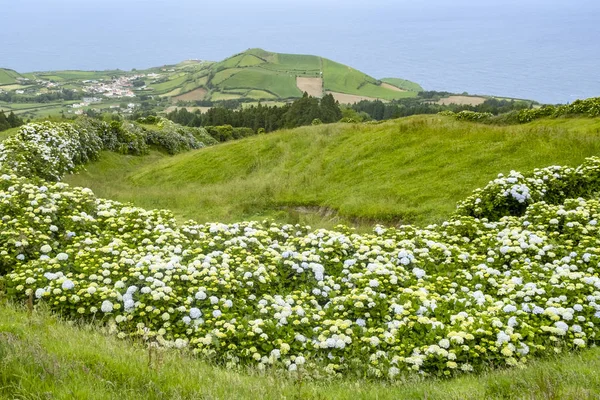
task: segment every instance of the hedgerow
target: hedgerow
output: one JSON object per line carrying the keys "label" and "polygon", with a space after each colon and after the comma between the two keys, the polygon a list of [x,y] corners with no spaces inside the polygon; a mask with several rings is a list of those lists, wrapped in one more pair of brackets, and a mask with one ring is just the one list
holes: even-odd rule
{"label": "hedgerow", "polygon": [[557,106],[550,105],[538,108],[522,110],[518,112],[518,118],[519,122],[524,123],[530,122],[536,119],[546,117],[550,117],[554,118],[571,115],[581,115],[589,117],[596,117],[600,116],[600,97],[577,100],[570,104]]}

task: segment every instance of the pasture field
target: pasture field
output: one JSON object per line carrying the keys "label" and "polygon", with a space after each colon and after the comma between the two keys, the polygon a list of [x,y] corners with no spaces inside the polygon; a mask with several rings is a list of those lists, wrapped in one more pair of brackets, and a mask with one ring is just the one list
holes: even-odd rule
{"label": "pasture field", "polygon": [[416,92],[401,92],[380,86],[376,80],[361,72],[350,67],[327,59],[323,59],[323,77],[325,90],[329,91],[361,96],[378,99],[391,100],[399,98],[412,97],[416,96]]}
{"label": "pasture field", "polygon": [[147,85],[150,87],[154,88],[154,94],[159,94],[169,92],[177,88],[182,86],[187,81],[189,77],[183,73],[178,74],[170,77],[167,81],[155,84]]}
{"label": "pasture field", "polygon": [[384,78],[380,81],[387,83],[396,87],[402,89],[410,91],[417,92],[423,91],[423,88],[418,84],[414,82],[408,80],[397,78]]}
{"label": "pasture field", "polygon": [[302,94],[296,86],[295,78],[293,75],[274,72],[257,68],[245,68],[226,79],[221,82],[220,86],[225,89],[248,88],[248,89],[267,90],[284,99],[286,98],[301,97]]}
{"label": "pasture field", "polygon": [[180,100],[187,101],[200,100],[204,99],[208,91],[204,88],[198,88],[189,92],[181,94],[175,97],[174,96],[174,100]]}
{"label": "pasture field", "polygon": [[485,102],[486,98],[482,97],[472,96],[461,96],[455,95],[457,96],[451,96],[444,98],[440,99],[436,104],[448,105],[452,104],[477,106]]}
{"label": "pasture field", "polygon": [[14,84],[18,82],[15,78],[21,77],[21,75],[15,71],[8,69],[0,68],[0,85],[7,85]]}

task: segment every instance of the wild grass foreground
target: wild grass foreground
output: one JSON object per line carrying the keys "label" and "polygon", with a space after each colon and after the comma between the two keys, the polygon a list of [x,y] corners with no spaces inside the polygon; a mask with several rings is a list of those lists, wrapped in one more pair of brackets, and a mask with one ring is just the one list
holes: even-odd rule
{"label": "wild grass foreground", "polygon": [[329,381],[309,381],[306,377],[284,373],[260,373],[250,370],[242,374],[212,365],[191,355],[187,349],[179,350],[152,348],[142,343],[132,343],[118,339],[96,324],[79,323],[73,324],[47,312],[45,305],[36,306],[32,313],[23,308],[0,303],[0,398],[46,398],[51,393],[55,399],[105,399],[109,398],[140,399],[279,399],[422,399],[441,400],[542,398],[546,399],[577,400],[597,398],[600,391],[600,382],[597,378],[600,367],[600,350],[596,348],[533,361],[525,368],[487,371],[476,375],[464,375],[451,380],[416,377],[389,384],[352,379]]}
{"label": "wild grass foreground", "polygon": [[[597,224],[600,204],[595,198],[600,184],[600,158],[591,158],[577,168],[550,167],[523,175],[516,173],[500,177],[462,202],[456,215],[446,223],[419,229],[409,226],[390,228],[376,227],[372,234],[358,235],[346,228],[311,231],[301,226],[248,222],[236,224],[177,224],[168,211],[149,211],[98,198],[89,190],[24,176],[59,178],[75,166],[75,161],[90,159],[100,150],[85,145],[103,133],[91,129],[73,136],[73,127],[60,124],[30,125],[0,146],[3,174],[0,178],[0,257],[8,295],[16,299],[40,301],[69,318],[98,319],[113,326],[119,337],[139,338],[167,347],[184,348],[227,367],[253,366],[259,370],[273,369],[312,377],[355,376],[395,380],[414,374],[443,376],[495,367],[524,365],[533,358],[595,346],[600,318],[599,237]],[[44,155],[44,163],[36,162],[39,155]]]}

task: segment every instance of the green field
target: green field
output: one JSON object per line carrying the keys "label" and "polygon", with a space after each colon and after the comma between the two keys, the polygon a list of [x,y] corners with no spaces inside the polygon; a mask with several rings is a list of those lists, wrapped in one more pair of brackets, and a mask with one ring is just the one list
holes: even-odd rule
{"label": "green field", "polygon": [[418,92],[423,91],[423,88],[418,84],[414,82],[408,80],[397,78],[385,78],[381,79],[382,82],[390,84],[401,89],[407,90],[409,91]]}
{"label": "green field", "polygon": [[[184,86],[180,93],[187,92],[199,87],[211,88],[217,92],[221,92],[242,89],[246,92],[253,90],[246,98],[272,98],[270,97],[256,97],[256,91],[271,93],[279,99],[289,99],[301,97],[302,93],[296,86],[296,77],[323,77],[325,82],[325,88],[332,91],[368,97],[390,100],[416,96],[417,92],[422,89],[418,84],[400,79],[394,85],[401,83],[404,92],[382,87],[376,79],[349,67],[317,56],[279,53],[274,53],[259,49],[250,49],[207,67],[210,72],[207,80],[186,79],[176,84]],[[161,84],[165,87],[152,86],[162,92],[168,88],[172,90],[174,85]],[[224,100],[223,96],[210,97],[214,101]],[[206,74],[206,69],[199,73]]]}
{"label": "green field", "polygon": [[8,85],[12,84],[17,83],[16,77],[17,78],[22,76],[13,70],[0,68],[0,85]]}
{"label": "green field", "polygon": [[[368,75],[352,68],[318,56],[269,52],[261,49],[250,49],[218,62],[199,62],[191,60],[174,65],[168,65],[141,70],[124,71],[120,70],[92,71],[69,70],[33,72],[22,74],[6,69],[0,69],[0,84],[6,92],[21,88],[15,78],[26,77],[32,81],[28,87],[31,93],[41,93],[47,90],[43,85],[33,82],[38,79],[54,81],[60,88],[78,91],[85,87],[84,80],[99,80],[108,81],[115,77],[155,73],[161,76],[157,79],[149,78],[145,80],[146,85],[152,90],[148,92],[134,88],[138,95],[157,95],[164,98],[174,98],[173,102],[180,100],[175,97],[201,88],[210,93],[203,99],[217,102],[234,99],[259,100],[276,100],[287,101],[301,97],[303,93],[297,86],[296,77],[323,77],[326,90],[377,99],[390,100],[416,96],[417,92],[421,89],[419,85],[402,79],[388,80],[392,84],[408,91],[403,92],[380,86],[380,81]],[[47,104],[36,107],[13,104],[3,108],[8,109],[31,108],[33,118],[44,115],[45,110],[57,114],[64,110],[60,102],[54,102],[51,107]],[[241,95],[232,97],[233,92]]]}
{"label": "green field", "polygon": [[296,86],[296,81],[295,76],[286,74],[279,73],[257,68],[245,68],[219,83],[222,88],[232,90],[230,89],[242,88],[264,90],[275,94],[280,98],[288,98],[301,97],[302,93]]}
{"label": "green field", "polygon": [[111,78],[111,77],[116,76],[123,75],[123,71],[116,70],[110,71],[91,71],[69,70],[63,71],[39,72],[33,73],[37,78],[58,81],[88,80]]}
{"label": "green field", "polygon": [[416,96],[417,92],[400,92],[380,86],[375,79],[361,72],[350,67],[327,59],[323,59],[323,80],[325,90],[387,100],[391,100],[399,98],[412,97]]}
{"label": "green field", "polygon": [[91,188],[98,196],[129,202],[148,208],[169,208],[180,218],[224,222],[271,217],[288,222],[304,222],[312,225],[329,227],[339,222],[372,227],[373,222],[424,224],[441,221],[453,212],[457,202],[492,179],[500,172],[525,171],[549,165],[578,165],[585,157],[600,154],[600,119],[567,119],[545,120],[523,125],[502,127],[462,122],[439,116],[417,116],[378,124],[338,124],[299,128],[222,144],[172,157],[155,153],[149,158],[124,157],[113,153],[104,153],[100,160],[87,166],[87,171],[66,178],[66,182]]}
{"label": "green field", "polygon": [[148,85],[154,89],[153,94],[157,94],[166,93],[174,90],[180,87],[185,84],[189,80],[189,76],[184,73],[180,73],[170,77],[167,81],[155,84]]}
{"label": "green field", "polygon": [[366,399],[457,399],[592,399],[600,397],[600,381],[597,374],[600,369],[600,350],[596,348],[547,360],[532,361],[525,369],[502,370],[444,380],[429,379],[423,380],[416,379],[392,384],[355,380],[345,380],[319,383],[290,378],[284,375],[229,371],[206,363],[183,352],[172,350],[159,353],[149,360],[149,351],[142,344],[120,341],[96,326],[62,321],[43,309],[37,310],[30,314],[21,307],[0,303],[0,398],[5,399],[208,399]]}

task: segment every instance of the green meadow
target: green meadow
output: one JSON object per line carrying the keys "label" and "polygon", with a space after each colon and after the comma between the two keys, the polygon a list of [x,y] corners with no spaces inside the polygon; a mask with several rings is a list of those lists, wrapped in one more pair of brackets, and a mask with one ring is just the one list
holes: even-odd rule
{"label": "green meadow", "polygon": [[225,143],[175,156],[168,156],[156,151],[145,157],[124,156],[107,152],[79,173],[66,177],[66,183],[92,188],[97,195],[149,208],[169,208],[181,219],[227,222],[268,217],[284,222],[304,222],[319,227],[331,227],[339,222],[367,228],[376,223],[390,224],[413,223],[423,225],[442,221],[452,213],[458,201],[470,194],[473,189],[483,186],[500,172],[507,173],[511,170],[526,171],[550,165],[577,165],[585,158],[600,153],[600,120],[587,118],[544,120],[517,126],[494,126],[458,121],[439,116],[417,116],[378,124],[335,124],[297,128]]}

